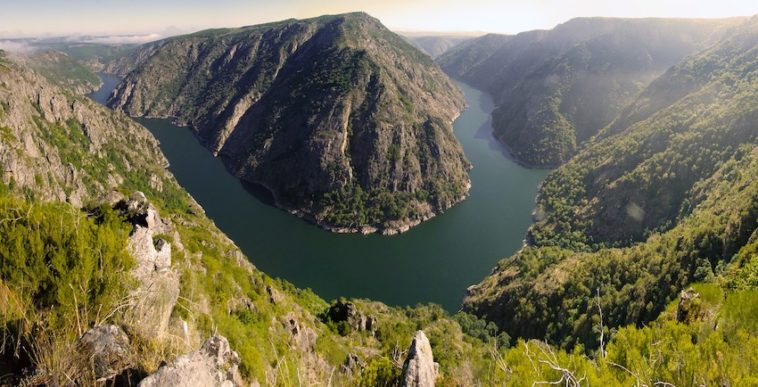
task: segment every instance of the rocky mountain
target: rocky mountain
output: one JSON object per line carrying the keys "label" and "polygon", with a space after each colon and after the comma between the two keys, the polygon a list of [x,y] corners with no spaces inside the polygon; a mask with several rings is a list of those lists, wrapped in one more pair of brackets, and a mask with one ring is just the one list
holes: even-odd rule
{"label": "rocky mountain", "polygon": [[[535,214],[538,220],[529,232],[530,245],[515,255],[500,262],[487,279],[470,289],[463,309],[494,322],[510,333],[520,336],[546,338],[554,343],[597,345],[597,302],[601,305],[607,327],[629,324],[642,325],[655,319],[692,282],[715,282],[717,277],[753,270],[758,232],[758,76],[758,17],[730,30],[721,42],[682,61],[656,80],[614,120],[612,125],[565,165],[550,174],[541,187]],[[735,280],[722,278],[723,284]]]}
{"label": "rocky mountain", "polygon": [[437,59],[444,70],[452,76],[488,91],[495,97],[497,107],[493,114],[493,125],[496,135],[522,163],[537,167],[552,167],[562,164],[575,154],[578,148],[608,124],[655,78],[688,55],[693,54],[716,42],[726,30],[745,19],[710,20],[578,18],[559,25],[552,30],[524,32],[513,36],[489,35],[463,43]]}
{"label": "rocky mountain", "polygon": [[[5,339],[0,342],[0,385],[36,385],[114,383],[122,385],[163,385],[188,378],[197,383],[243,385],[251,382],[293,384],[298,380],[319,383],[359,384],[363,379],[388,384],[400,379],[401,367],[392,366],[392,351],[398,343],[407,347],[419,326],[431,337],[439,339],[453,331],[458,338],[442,341],[441,349],[460,357],[484,359],[484,347],[462,346],[461,326],[437,306],[420,307],[410,320],[401,310],[368,301],[343,301],[344,314],[323,317],[331,305],[311,293],[260,273],[228,238],[221,233],[166,169],[167,163],[150,132],[124,115],[113,112],[25,67],[34,57],[10,59],[0,50],[0,211],[0,330]],[[485,376],[467,376],[457,369],[470,366],[444,358],[438,361],[451,382],[467,384]],[[373,321],[348,326],[347,321]],[[288,375],[285,366],[299,371]],[[287,366],[277,361],[286,355]]]}
{"label": "rocky mountain", "polygon": [[236,29],[211,30],[161,41],[139,48],[135,67],[115,90],[108,104],[133,116],[174,117],[179,123],[190,125],[210,151],[222,158],[231,170],[242,179],[262,185],[274,194],[278,205],[333,230],[395,233],[440,213],[465,197],[469,189],[468,163],[452,131],[452,123],[464,106],[462,94],[430,58],[366,14],[358,13],[303,20],[294,20]]}
{"label": "rocky mountain", "polygon": [[50,81],[65,88],[71,89],[78,93],[83,95],[97,90],[100,86],[101,82],[98,76],[88,68],[77,61],[64,52],[51,50],[35,51],[30,57],[27,65],[45,77]]}
{"label": "rocky mountain", "polygon": [[[133,181],[146,181],[156,190],[169,183],[162,171],[167,162],[160,152],[157,141],[147,132],[127,117],[113,114],[96,103],[55,84],[39,73],[33,72],[7,59],[0,63],[0,132],[3,141],[0,156],[4,182],[24,191],[33,192],[38,199],[64,201],[80,207],[90,199],[106,195],[115,187],[125,184],[130,188]],[[35,55],[22,62],[41,60]],[[45,66],[48,59],[44,59],[34,67]],[[61,84],[71,84],[62,80]]]}
{"label": "rocky mountain", "polygon": [[[464,308],[492,319],[501,326],[465,312],[452,315],[435,305],[398,308],[367,300],[339,300],[329,303],[310,292],[260,273],[165,170],[165,161],[151,133],[122,114],[105,109],[0,54],[0,240],[0,385],[274,385],[602,385],[615,386],[664,384],[755,385],[758,338],[758,239],[756,235],[758,158],[754,141],[739,137],[745,120],[750,128],[755,108],[755,25],[740,28],[726,41],[691,64],[703,86],[664,107],[630,126],[601,136],[614,143],[652,123],[665,129],[668,121],[681,132],[672,139],[703,138],[682,153],[688,156],[722,152],[730,157],[693,186],[689,209],[673,228],[628,247],[611,249],[582,245],[529,247],[501,264],[480,286],[473,288]],[[568,192],[558,192],[543,202],[549,204],[581,194],[575,185],[567,185]],[[647,101],[669,100],[642,98],[628,112],[646,112]],[[708,145],[722,137],[733,137],[740,146]],[[657,172],[669,159],[653,157]],[[645,149],[635,138],[625,150]],[[554,210],[544,206],[546,219]]]}
{"label": "rocky mountain", "polygon": [[410,43],[428,55],[433,58],[437,58],[459,44],[470,40],[476,37],[471,35],[460,35],[452,34],[448,35],[444,34],[438,34],[403,32],[398,33]]}
{"label": "rocky mountain", "polygon": [[42,48],[49,49],[66,53],[70,57],[93,72],[124,75],[133,67],[133,57],[131,54],[137,49],[138,45],[134,44],[115,44],[84,42],[61,42],[41,43]]}

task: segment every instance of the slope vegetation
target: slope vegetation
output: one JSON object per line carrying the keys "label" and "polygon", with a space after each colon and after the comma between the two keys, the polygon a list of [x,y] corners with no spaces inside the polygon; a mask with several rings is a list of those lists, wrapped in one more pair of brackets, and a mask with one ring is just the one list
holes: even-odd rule
{"label": "slope vegetation", "polygon": [[[607,326],[640,325],[655,319],[680,290],[694,281],[712,280],[722,272],[740,269],[754,261],[758,222],[758,105],[758,45],[758,19],[753,18],[712,48],[691,57],[655,81],[615,122],[628,122],[628,128],[610,130],[547,178],[541,189],[536,216],[541,219],[530,229],[530,246],[500,263],[490,276],[470,291],[463,309],[497,323],[514,336],[546,338],[554,343],[598,345],[593,328],[592,301],[599,291]],[[662,83],[673,87],[661,88]]]}

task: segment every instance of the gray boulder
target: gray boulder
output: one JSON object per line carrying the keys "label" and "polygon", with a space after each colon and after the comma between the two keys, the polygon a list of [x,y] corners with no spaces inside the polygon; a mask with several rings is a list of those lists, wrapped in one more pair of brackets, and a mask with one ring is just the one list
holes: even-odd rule
{"label": "gray boulder", "polygon": [[226,338],[216,335],[207,340],[199,350],[177,358],[140,382],[139,387],[162,387],[167,386],[204,387],[220,386],[229,387],[242,385],[242,380],[238,371],[238,367],[240,360],[238,354],[232,350]]}
{"label": "gray boulder", "polygon": [[127,368],[129,364],[128,360],[130,351],[129,347],[130,343],[128,338],[124,331],[119,327],[114,325],[104,325],[90,329],[81,336],[78,342],[78,349],[80,354],[89,361],[90,365],[94,371],[97,380],[106,380],[114,377]]}
{"label": "gray boulder", "polygon": [[432,351],[429,341],[423,331],[417,331],[413,338],[408,354],[403,367],[403,371],[401,379],[401,386],[418,387],[433,387],[435,384],[435,380],[438,374],[438,364],[434,362]]}

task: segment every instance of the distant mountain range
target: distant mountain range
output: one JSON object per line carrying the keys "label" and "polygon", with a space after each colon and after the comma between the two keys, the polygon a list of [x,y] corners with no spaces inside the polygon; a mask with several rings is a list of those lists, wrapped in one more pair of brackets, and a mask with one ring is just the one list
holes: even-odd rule
{"label": "distant mountain range", "polygon": [[492,93],[498,105],[492,116],[496,136],[509,147],[516,159],[530,166],[543,167],[557,166],[571,158],[584,143],[614,119],[624,106],[633,101],[649,82],[685,57],[705,48],[719,40],[729,28],[745,20],[739,18],[715,20],[578,18],[562,24],[551,30],[530,31],[511,36],[491,34],[462,43],[441,56],[438,61],[448,74]]}
{"label": "distant mountain range", "polygon": [[485,33],[460,33],[458,34],[450,33],[414,32],[398,32],[398,34],[425,53],[433,58],[437,58],[459,44],[468,41],[484,34]]}
{"label": "distant mountain range", "polygon": [[[482,283],[471,288],[463,309],[492,321],[513,335],[544,338],[555,343],[597,345],[596,327],[590,321],[596,312],[587,302],[598,296],[608,325],[645,324],[657,318],[683,289],[698,281],[721,285],[728,290],[758,287],[756,272],[758,237],[758,16],[747,21],[724,31],[722,39],[710,47],[688,57],[658,77],[624,108],[608,128],[592,139],[569,162],[549,175],[540,189],[535,214],[536,222],[529,231],[529,245],[513,256],[502,261]],[[738,308],[756,308],[747,302]]]}

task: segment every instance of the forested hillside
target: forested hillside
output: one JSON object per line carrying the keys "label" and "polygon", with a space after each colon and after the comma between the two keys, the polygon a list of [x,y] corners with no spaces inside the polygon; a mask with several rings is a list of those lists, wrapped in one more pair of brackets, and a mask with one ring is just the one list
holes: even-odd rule
{"label": "forested hillside", "polygon": [[355,13],[302,20],[293,20],[235,29],[210,30],[172,38],[147,45],[135,52],[136,65],[117,88],[109,105],[136,116],[175,117],[181,124],[190,124],[209,150],[222,159],[239,178],[262,185],[273,193],[278,205],[334,231],[349,231],[397,233],[437,215],[466,197],[469,189],[468,163],[452,130],[452,122],[463,108],[463,95],[430,58],[366,14]]}
{"label": "forested hillside", "polygon": [[[719,282],[728,289],[746,286],[753,289],[758,233],[758,83],[758,19],[754,18],[734,30],[718,44],[684,61],[655,81],[615,122],[627,122],[627,127],[606,133],[579,153],[574,159],[548,176],[541,189],[535,215],[540,219],[530,230],[528,247],[500,263],[490,276],[471,290],[463,309],[494,322],[514,336],[544,338],[555,344],[598,347],[594,299],[598,294],[607,326],[642,325],[656,319],[670,301],[691,283],[700,281]],[[740,280],[724,280],[725,273],[744,273]]]}
{"label": "forested hillside", "polygon": [[453,76],[490,92],[495,98],[497,107],[493,114],[493,125],[496,136],[507,146],[518,160],[530,166],[547,167],[560,165],[574,155],[577,149],[616,117],[650,81],[684,58],[715,43],[729,27],[739,23],[739,19],[710,20],[578,18],[559,25],[554,30],[525,32],[514,36],[490,35],[461,44],[438,59],[444,70]]}
{"label": "forested hillside", "polygon": [[359,385],[364,386],[447,385],[686,386],[693,385],[758,386],[758,164],[758,16],[730,30],[715,44],[685,59],[654,80],[569,162],[549,175],[541,189],[527,247],[501,262],[485,280],[470,289],[461,312],[452,315],[438,306],[392,307],[370,300],[340,299],[327,302],[311,291],[265,275],[224,235],[174,179],[153,135],[124,114],[109,110],[78,94],[68,72],[48,73],[29,64],[35,57],[21,58],[0,54],[0,385],[211,385]]}

